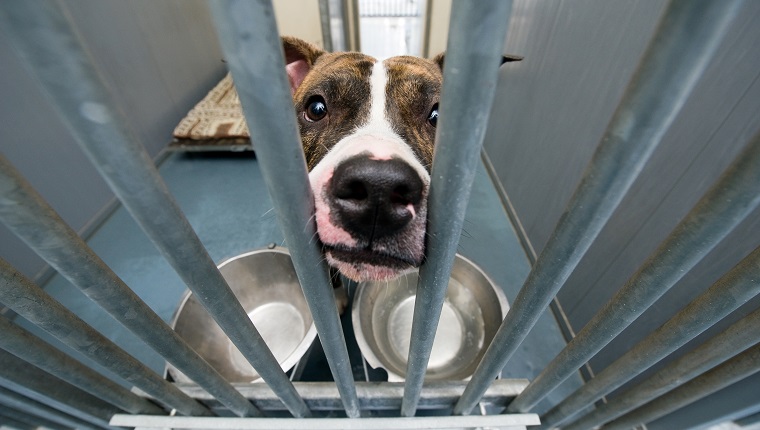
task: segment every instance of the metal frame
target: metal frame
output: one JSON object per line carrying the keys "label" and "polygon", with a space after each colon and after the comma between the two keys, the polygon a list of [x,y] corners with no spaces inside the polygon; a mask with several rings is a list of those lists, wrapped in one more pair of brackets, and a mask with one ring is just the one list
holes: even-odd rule
{"label": "metal frame", "polygon": [[[150,393],[157,399],[187,415],[210,415],[209,411],[196,401],[185,395],[171,384],[102,335],[58,302],[0,258],[0,300],[18,314],[48,332],[73,349],[85,355],[146,392]],[[140,404],[132,404],[129,409],[136,409],[144,413],[158,413],[162,410],[144,401]]]}
{"label": "metal frame", "polygon": [[[511,9],[511,1],[458,2],[453,5],[446,59],[444,63],[444,81],[440,103],[441,121],[437,129],[428,202],[428,212],[426,262],[420,267],[406,376],[406,385],[402,415],[414,416],[443,304],[476,169],[498,78],[498,72]],[[474,27],[480,27],[480,32],[467,31]],[[482,43],[483,40],[500,41],[496,43]],[[459,79],[446,79],[456,73]]]}
{"label": "metal frame", "polygon": [[[357,381],[356,386],[359,405],[362,410],[381,411],[396,411],[400,410],[404,393],[404,384],[388,382],[384,383]],[[436,381],[426,383],[421,392],[418,408],[422,410],[444,410],[451,407],[461,394],[466,384],[466,381]],[[331,382],[293,382],[297,389],[310,409],[314,411],[332,411],[341,410],[342,406],[336,385]],[[529,382],[523,379],[501,379],[494,381],[483,397],[482,404],[502,408],[519,394]],[[286,410],[283,404],[265,384],[234,384],[243,396],[254,401],[264,411],[282,411]],[[213,408],[216,399],[194,384],[177,384],[178,388],[191,397],[199,400]]]}
{"label": "metal frame", "polygon": [[3,403],[8,399],[15,403],[30,407],[34,405],[42,404],[55,409],[61,413],[70,415],[76,419],[68,422],[76,422],[80,427],[82,422],[86,423],[82,428],[107,428],[110,417],[121,410],[77,388],[70,384],[31,365],[25,361],[6,351],[0,349],[0,386],[10,394],[0,393]]}
{"label": "metal frame", "polygon": [[89,430],[100,430],[105,427],[95,425],[86,421],[76,418],[58,410],[0,386],[0,404],[21,411],[27,415],[36,416],[59,424],[69,428],[79,428]]}
{"label": "metal frame", "polygon": [[679,359],[674,361],[631,389],[625,391],[624,395],[618,397],[568,425],[565,429],[586,429],[612,420],[648,402],[657,398],[715,366],[727,360],[737,353],[745,350],[758,342],[755,333],[760,332],[760,308],[737,322],[720,334],[715,336]]}
{"label": "metal frame", "polygon": [[[316,226],[312,215],[314,211],[311,189],[308,185],[306,165],[293,111],[289,84],[284,73],[285,67],[284,57],[271,3],[229,0],[210,3],[225,56],[234,79],[253,141],[257,142],[257,157],[295,268],[315,323],[319,336],[349,417],[359,417],[359,409],[345,341],[333,295],[328,268],[322,257],[319,244],[312,239],[316,233]],[[283,167],[289,171],[287,175],[281,175]]]}
{"label": "metal frame", "polygon": [[[577,189],[558,224],[548,241],[485,355],[462,398],[456,406],[455,413],[464,414],[472,410],[486,386],[507,363],[549,303],[569,277],[615,210],[659,143],[709,62],[738,9],[740,1],[710,2],[709,13],[705,12],[702,2],[674,1],[670,6],[628,87]],[[509,408],[510,413],[529,410],[600,349],[592,350],[592,346],[585,346],[579,349],[583,359],[556,358]],[[597,343],[610,338],[593,337]]]}
{"label": "metal frame", "polygon": [[[760,292],[760,248],[758,248],[701,295],[667,322],[606,368],[586,384],[542,417],[543,425],[548,426],[559,424],[571,417],[586,405],[591,403],[622,385],[686,343],[748,301]],[[757,175],[760,179],[760,169],[756,169]]]}
{"label": "metal frame", "polygon": [[330,9],[329,0],[319,0],[320,25],[322,34],[323,46],[324,50],[328,52],[333,52],[333,44]]}
{"label": "metal frame", "polygon": [[[132,393],[0,316],[0,403],[11,408],[4,418],[23,426],[17,411],[52,427],[106,428],[110,425],[197,428],[436,428],[498,426],[519,428],[540,423],[532,408],[647,309],[760,204],[760,133],[749,142],[747,148],[634,276],[533,382],[494,380],[591,245],[651,155],[705,69],[739,7],[741,1],[672,1],[598,148],[583,179],[471,381],[422,384],[433,341],[498,78],[501,44],[505,40],[511,1],[454,2],[437,141],[431,177],[427,259],[420,272],[406,380],[403,384],[354,382],[326,264],[314,237],[313,200],[292,108],[283,57],[270,0],[212,0],[211,8],[226,58],[235,80],[265,181],[336,383],[292,383],[280,368],[173,199],[148,156],[127,125],[62,8],[58,3],[17,2],[0,6],[0,20],[82,148],[126,208],[267,384],[229,385],[144,304],[54,212],[6,160],[0,157],[0,220],[65,277],[198,384],[170,384],[102,336],[0,259],[0,302],[136,386]],[[760,249],[755,251],[669,321],[541,418],[544,428],[573,420],[566,428],[586,428],[603,423],[614,429],[649,421],[760,370],[758,363],[758,310],[615,399],[582,417],[572,415],[642,372],[760,293]],[[416,417],[418,409],[453,409],[454,415],[468,415],[480,401],[495,410],[509,405],[505,415]],[[344,411],[348,418],[305,419],[314,411]],[[361,419],[363,412],[400,411],[400,416]],[[259,415],[287,411],[295,418],[263,418]],[[241,418],[209,417],[221,408]],[[328,17],[326,1],[320,1],[322,18]],[[167,416],[172,408],[187,417]]]}
{"label": "metal frame", "polygon": [[756,345],[709,371],[687,382],[680,387],[633,411],[604,426],[605,429],[628,429],[633,425],[649,422],[687,405],[760,371],[760,343]]}
{"label": "metal frame", "polygon": [[[187,285],[265,381],[285,400],[294,415],[304,417],[310,414],[275,358],[246,314],[166,187],[144,148],[126,125],[98,71],[92,66],[88,55],[59,5],[20,2],[2,9],[4,23],[24,59],[34,71],[78,143],[120,200]],[[50,62],[49,58],[59,58],[58,62]]]}
{"label": "metal frame", "polygon": [[392,418],[367,418],[363,419],[329,418],[306,420],[275,418],[263,418],[252,420],[233,418],[209,418],[153,416],[115,415],[110,424],[127,427],[203,429],[213,428],[218,429],[261,429],[284,428],[296,430],[376,430],[397,429],[401,430],[430,429],[455,429],[469,427],[476,427],[480,428],[495,427],[506,430],[525,430],[527,426],[539,424],[537,414],[518,414],[516,415],[496,415],[460,417],[447,416]]}
{"label": "metal frame", "polygon": [[0,155],[0,185],[4,191],[0,200],[0,218],[4,224],[68,280],[109,313],[182,371],[217,397],[234,412],[241,416],[256,416],[260,414],[253,405],[241,396],[207,363],[201,358],[90,249],[85,243],[58,215],[4,158]]}

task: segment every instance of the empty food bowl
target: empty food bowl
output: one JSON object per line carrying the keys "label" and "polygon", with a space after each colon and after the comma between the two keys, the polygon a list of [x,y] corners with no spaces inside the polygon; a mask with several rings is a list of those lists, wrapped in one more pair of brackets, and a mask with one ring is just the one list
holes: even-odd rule
{"label": "empty food bowl", "polygon": [[[464,380],[471,377],[508,310],[507,300],[501,289],[493,283],[483,271],[467,258],[457,255],[453,267],[425,379],[426,381],[443,380]],[[413,272],[389,282],[365,282],[359,284],[353,303],[352,322],[359,347],[370,366],[387,370],[389,381],[403,381],[405,376],[414,309],[418,272]]]}
{"label": "empty food bowl", "polygon": [[[270,249],[260,249],[237,256],[225,261],[218,266],[220,271],[284,371],[292,369],[307,351],[316,336],[316,330],[287,249],[277,247]],[[189,290],[183,298],[173,320],[172,327],[188,344],[229,382],[252,382],[260,379],[258,374],[228,338]],[[175,382],[191,382],[189,378],[169,364],[166,369]]]}

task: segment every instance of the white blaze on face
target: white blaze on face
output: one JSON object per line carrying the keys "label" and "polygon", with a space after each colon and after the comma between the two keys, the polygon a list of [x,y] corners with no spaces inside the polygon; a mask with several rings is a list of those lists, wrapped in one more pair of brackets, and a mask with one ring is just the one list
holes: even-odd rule
{"label": "white blaze on face", "polygon": [[[337,143],[313,169],[309,176],[313,185],[324,185],[326,181],[317,179],[332,175],[332,171],[341,161],[363,152],[369,152],[372,158],[382,160],[389,159],[393,157],[402,159],[415,169],[425,184],[429,184],[429,175],[410,147],[393,129],[386,115],[386,90],[388,79],[385,67],[381,61],[374,64],[370,79],[371,98],[368,122],[362,125],[357,126],[355,132],[347,136]],[[318,195],[318,190],[314,189],[315,195]]]}
{"label": "white blaze on face", "polygon": [[[358,124],[354,132],[340,140],[309,173],[310,181],[315,199],[315,215],[320,239],[325,245],[340,246],[346,248],[354,248],[362,245],[347,231],[340,226],[334,224],[330,215],[330,208],[325,192],[336,167],[343,161],[356,155],[366,153],[371,159],[382,160],[399,159],[404,161],[416,171],[426,188],[431,180],[429,174],[407,143],[393,130],[386,113],[386,89],[388,81],[385,65],[381,62],[376,62],[373,67],[370,79],[371,98],[368,119],[365,124]],[[346,262],[338,261],[328,254],[326,257],[329,263],[337,268],[352,279],[386,279],[398,276],[398,272],[392,269],[364,263],[356,265]],[[408,249],[421,256],[423,246],[425,220],[419,220],[413,225],[418,225],[419,233],[410,236],[419,236],[419,240],[407,244]],[[425,216],[424,209],[419,215],[410,203],[410,211],[414,217]]]}

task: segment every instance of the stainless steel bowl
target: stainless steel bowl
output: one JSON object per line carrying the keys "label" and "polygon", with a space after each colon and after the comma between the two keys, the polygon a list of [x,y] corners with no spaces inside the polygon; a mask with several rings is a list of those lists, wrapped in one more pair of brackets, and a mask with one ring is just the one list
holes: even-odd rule
{"label": "stainless steel bowl", "polygon": [[[257,250],[234,257],[220,264],[219,269],[250,318],[285,372],[293,367],[307,351],[316,336],[316,330],[288,252],[283,248]],[[229,382],[251,382],[261,378],[189,290],[183,298],[171,325],[179,335]],[[191,382],[189,378],[171,365],[167,365],[167,371],[176,382]]]}
{"label": "stainless steel bowl", "polygon": [[[427,381],[454,379],[465,380],[473,374],[487,347],[508,311],[507,299],[501,289],[492,282],[484,272],[468,259],[457,254],[453,268],[425,379]],[[353,303],[352,320],[358,344],[368,363],[374,368],[381,367],[387,371],[389,381],[403,381],[405,376],[418,276],[416,271],[389,282],[367,282],[359,284]]]}

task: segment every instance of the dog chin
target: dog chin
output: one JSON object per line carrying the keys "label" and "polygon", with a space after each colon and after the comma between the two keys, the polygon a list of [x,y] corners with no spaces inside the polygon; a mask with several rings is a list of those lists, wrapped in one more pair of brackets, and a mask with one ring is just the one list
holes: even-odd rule
{"label": "dog chin", "polygon": [[328,263],[337,269],[346,277],[356,282],[375,281],[387,281],[392,280],[412,270],[413,266],[405,269],[400,269],[366,263],[350,263],[338,260],[334,258],[327,252],[326,257]]}
{"label": "dog chin", "polygon": [[412,262],[404,259],[398,259],[379,253],[376,254],[370,251],[365,250],[361,251],[356,250],[351,251],[341,247],[326,246],[325,255],[328,264],[337,269],[345,276],[350,279],[357,282],[372,281],[386,281],[394,279],[410,271],[419,266],[416,262]]}

